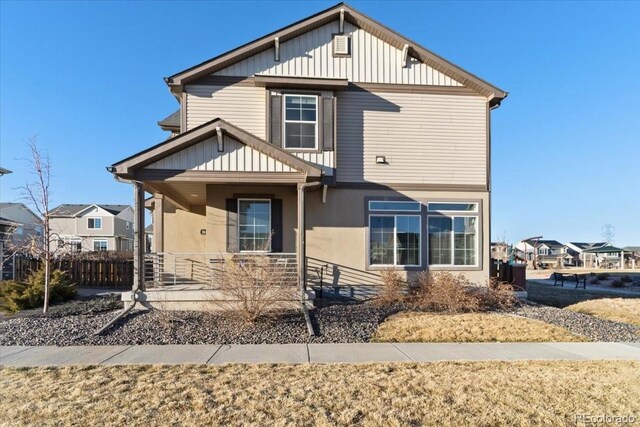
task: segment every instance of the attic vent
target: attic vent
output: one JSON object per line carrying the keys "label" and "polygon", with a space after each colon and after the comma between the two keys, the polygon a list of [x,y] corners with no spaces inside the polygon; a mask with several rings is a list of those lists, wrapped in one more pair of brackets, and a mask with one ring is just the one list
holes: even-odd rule
{"label": "attic vent", "polygon": [[333,44],[333,51],[334,55],[349,55],[349,36],[345,35],[334,35]]}

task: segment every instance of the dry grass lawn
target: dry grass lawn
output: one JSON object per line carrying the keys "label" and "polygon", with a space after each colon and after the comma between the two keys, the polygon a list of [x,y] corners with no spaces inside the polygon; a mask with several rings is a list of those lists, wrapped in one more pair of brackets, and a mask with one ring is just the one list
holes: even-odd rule
{"label": "dry grass lawn", "polygon": [[577,312],[592,315],[607,320],[629,323],[640,327],[640,299],[624,298],[612,298],[610,299],[601,299],[586,301],[572,305],[565,308]]}
{"label": "dry grass lawn", "polygon": [[464,425],[493,426],[576,425],[574,415],[579,414],[640,415],[640,363],[618,361],[536,362],[451,362],[415,364],[161,366],[143,366],[74,368],[0,369],[0,425],[247,425],[388,426],[421,425],[456,426]]}
{"label": "dry grass lawn", "polygon": [[586,341],[588,339],[573,334],[566,329],[537,320],[505,315],[482,313],[448,314],[438,314],[415,312],[402,312],[390,317],[379,326],[372,340],[379,342],[563,342]]}

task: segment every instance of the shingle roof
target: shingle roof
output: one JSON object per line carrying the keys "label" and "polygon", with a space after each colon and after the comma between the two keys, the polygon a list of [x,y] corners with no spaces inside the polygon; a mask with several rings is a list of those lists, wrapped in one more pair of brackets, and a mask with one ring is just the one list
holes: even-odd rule
{"label": "shingle roof", "polygon": [[180,119],[181,113],[180,115],[181,110],[179,109],[163,119],[159,121],[158,120],[158,124],[162,129],[169,128],[180,128]]}
{"label": "shingle roof", "polygon": [[[94,204],[63,204],[51,210],[50,215],[60,217],[72,217],[76,215],[87,208],[94,205]],[[113,215],[117,215],[126,209],[130,207],[130,205],[121,205],[99,204],[95,204],[97,206],[113,214]]]}
{"label": "shingle roof", "polygon": [[538,245],[542,245],[543,244],[549,247],[550,248],[558,248],[566,246],[555,240],[539,240],[538,243]]}

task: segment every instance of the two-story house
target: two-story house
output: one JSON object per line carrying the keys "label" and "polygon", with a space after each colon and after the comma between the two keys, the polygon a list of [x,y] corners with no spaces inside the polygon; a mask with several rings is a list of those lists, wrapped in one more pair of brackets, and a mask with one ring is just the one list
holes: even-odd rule
{"label": "two-story house", "polygon": [[[137,190],[137,205],[142,211],[145,190],[153,194],[153,240],[156,253],[216,254],[261,251],[296,254],[302,282],[315,285],[321,269],[324,284],[358,293],[362,286],[379,284],[379,270],[393,267],[408,273],[425,270],[462,272],[476,283],[487,283],[490,258],[490,167],[491,113],[508,94],[347,5],[341,3],[164,79],[179,104],[179,110],[159,123],[176,136],[115,163],[109,170],[121,179],[133,180]],[[143,230],[145,215],[137,213]]]}
{"label": "two-story house", "polygon": [[13,225],[7,228],[5,238],[5,247],[11,247],[20,251],[26,251],[33,241],[40,243],[43,235],[43,225],[42,220],[39,215],[23,203],[9,203],[5,202],[0,204],[0,217],[5,221]]}
{"label": "two-story house", "polygon": [[133,227],[133,208],[128,205],[86,204],[63,204],[50,211],[49,215],[51,232],[57,240],[62,243],[58,253],[73,253],[99,251],[132,251],[134,234]]}

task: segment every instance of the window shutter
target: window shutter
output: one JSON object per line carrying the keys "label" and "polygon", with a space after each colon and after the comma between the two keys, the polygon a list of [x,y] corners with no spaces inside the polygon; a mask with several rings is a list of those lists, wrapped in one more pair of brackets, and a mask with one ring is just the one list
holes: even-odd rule
{"label": "window shutter", "polygon": [[226,249],[228,253],[235,253],[239,252],[238,231],[238,214],[237,210],[238,204],[237,197],[232,199],[226,199],[227,223],[227,247]]}
{"label": "window shutter", "polygon": [[271,247],[271,251],[277,253],[283,252],[283,218],[282,199],[272,199],[271,202],[271,224],[272,228]]}
{"label": "window shutter", "polygon": [[283,146],[282,141],[282,96],[278,95],[271,95],[270,102],[270,140],[271,144],[281,147]]}
{"label": "window shutter", "polygon": [[334,148],[334,119],[335,97],[323,97],[322,102],[322,145],[323,151],[332,151]]}

